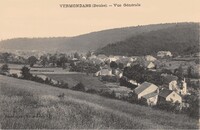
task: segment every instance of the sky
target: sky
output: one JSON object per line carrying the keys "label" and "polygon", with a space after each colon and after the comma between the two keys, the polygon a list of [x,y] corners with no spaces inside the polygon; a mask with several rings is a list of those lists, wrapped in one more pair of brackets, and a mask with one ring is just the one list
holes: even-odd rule
{"label": "sky", "polygon": [[[187,22],[200,22],[200,10],[199,6],[200,4],[200,0],[106,0],[40,0],[0,0],[0,40],[21,37],[52,37],[65,36],[67,37],[74,36],[91,32],[114,28],[142,25],[162,23]],[[139,7],[131,7],[123,8],[125,7],[117,8],[113,7],[103,8],[60,8],[59,4],[112,4],[117,3],[122,5],[125,3],[134,4],[138,3],[142,5]]]}

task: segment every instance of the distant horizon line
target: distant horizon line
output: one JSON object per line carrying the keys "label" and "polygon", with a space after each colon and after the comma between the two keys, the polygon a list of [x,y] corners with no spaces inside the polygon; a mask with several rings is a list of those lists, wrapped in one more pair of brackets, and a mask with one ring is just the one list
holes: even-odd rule
{"label": "distant horizon line", "polygon": [[85,35],[92,33],[94,33],[108,30],[119,29],[134,27],[143,26],[155,25],[170,24],[186,23],[200,23],[200,21],[197,22],[196,20],[196,22],[192,21],[188,22],[176,22],[160,23],[145,24],[139,25],[127,26],[119,27],[111,28],[107,28],[99,30],[88,32],[80,34],[69,36],[40,36],[42,37],[38,36],[34,36],[32,37],[26,36],[28,37],[24,36],[21,36],[9,38],[4,38],[6,39],[1,38],[0,42],[3,41],[15,39],[26,39],[24,38],[28,39],[32,39],[43,38],[71,38],[80,36]]}

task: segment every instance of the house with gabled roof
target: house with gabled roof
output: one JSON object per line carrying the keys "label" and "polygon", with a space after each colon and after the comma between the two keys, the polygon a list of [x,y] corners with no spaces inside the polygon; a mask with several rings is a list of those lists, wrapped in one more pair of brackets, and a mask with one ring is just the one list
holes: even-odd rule
{"label": "house with gabled roof", "polygon": [[164,102],[168,101],[173,103],[177,102],[182,103],[182,97],[174,91],[166,89],[162,89],[159,94],[158,97],[158,102]]}
{"label": "house with gabled roof", "polygon": [[112,73],[112,69],[108,68],[102,68],[102,69],[94,74],[97,76],[114,76]]}
{"label": "house with gabled roof", "polygon": [[167,56],[172,57],[172,53],[169,51],[160,51],[157,53],[157,57],[161,57],[162,58]]}
{"label": "house with gabled roof", "polygon": [[150,55],[146,55],[145,58],[146,61],[150,61],[153,62],[157,60],[156,58]]}
{"label": "house with gabled roof", "polygon": [[145,64],[143,66],[148,69],[152,69],[156,67],[156,65],[152,62],[147,61],[143,63]]}
{"label": "house with gabled roof", "polygon": [[157,86],[153,84],[148,82],[145,82],[143,83],[136,88],[134,90],[134,94],[137,99],[141,99],[141,97],[151,93],[155,93],[153,92],[158,93],[159,91],[159,90],[158,86]]}
{"label": "house with gabled roof", "polygon": [[103,61],[107,61],[105,60],[109,57],[105,56],[107,55],[101,54],[96,57],[96,58]]}

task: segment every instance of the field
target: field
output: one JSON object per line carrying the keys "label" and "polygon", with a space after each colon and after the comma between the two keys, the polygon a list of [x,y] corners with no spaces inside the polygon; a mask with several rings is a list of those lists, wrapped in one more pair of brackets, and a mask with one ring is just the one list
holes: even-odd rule
{"label": "field", "polygon": [[[179,129],[183,128],[187,129],[192,128],[192,129],[197,128],[198,121],[190,118],[184,115],[178,115],[162,111],[156,110],[146,107],[128,103],[117,100],[109,99],[95,95],[69,90],[53,87],[46,85],[24,80],[16,79],[10,77],[0,76],[0,107],[1,105],[0,114],[0,127],[3,129],[9,128],[10,129],[25,129],[32,128],[30,129],[47,128],[69,128],[76,129],[80,128],[103,129],[109,128],[110,129],[114,129],[118,128],[125,129],[132,128],[139,129],[144,128],[159,129]],[[60,96],[64,93],[64,97]]]}
{"label": "field", "polygon": [[80,82],[82,82],[85,86],[86,88],[98,90],[108,88],[100,81],[99,81],[97,77],[94,77],[90,75],[87,75],[83,73],[70,73],[70,72],[67,74],[44,74],[47,76],[51,78],[52,79],[59,81],[63,81],[67,83],[68,83],[69,87],[73,87],[74,86]]}

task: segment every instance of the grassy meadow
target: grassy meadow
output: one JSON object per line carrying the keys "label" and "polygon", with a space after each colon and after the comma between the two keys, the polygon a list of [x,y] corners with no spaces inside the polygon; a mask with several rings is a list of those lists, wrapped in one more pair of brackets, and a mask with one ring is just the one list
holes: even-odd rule
{"label": "grassy meadow", "polygon": [[47,76],[51,78],[52,79],[59,81],[63,81],[67,83],[68,83],[68,84],[70,88],[74,86],[80,82],[82,82],[85,86],[86,88],[90,89],[94,89],[98,90],[108,88],[100,81],[99,81],[97,77],[94,77],[90,75],[87,75],[83,73],[70,73],[72,74],[68,73],[70,74],[44,74]]}
{"label": "grassy meadow", "polygon": [[[132,104],[122,101],[111,99],[109,99],[95,95],[93,95],[86,93],[74,91],[66,89],[62,89],[30,81],[22,80],[4,76],[0,76],[0,129],[39,129],[43,128],[50,129],[52,128],[56,129],[60,128],[71,129],[78,129],[82,128],[89,129],[87,128],[94,129],[147,129],[145,128],[154,129],[193,129],[198,128],[198,121],[188,117],[184,115],[178,115],[171,113],[163,112],[165,111],[154,110],[148,107]],[[59,96],[63,94],[63,92],[65,96]]]}

